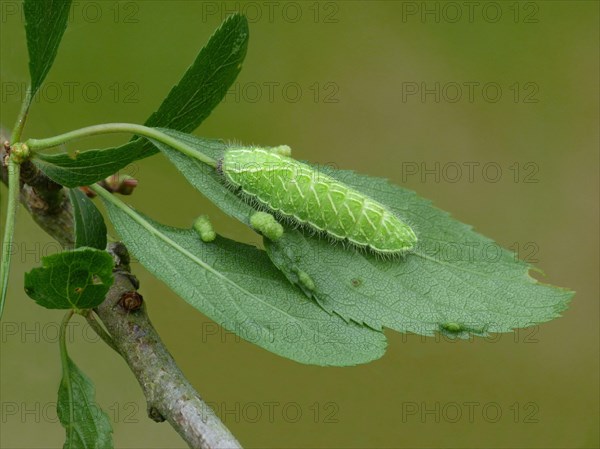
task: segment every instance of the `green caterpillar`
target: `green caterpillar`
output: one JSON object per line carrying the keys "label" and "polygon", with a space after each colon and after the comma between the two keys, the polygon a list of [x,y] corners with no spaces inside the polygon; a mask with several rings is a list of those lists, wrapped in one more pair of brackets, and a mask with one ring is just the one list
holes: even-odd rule
{"label": "green caterpillar", "polygon": [[366,195],[324,174],[318,172],[308,165],[295,160],[285,155],[289,151],[281,151],[282,146],[274,149],[232,147],[225,152],[223,158],[217,163],[217,170],[224,177],[227,184],[240,191],[241,195],[276,215],[327,234],[336,239],[347,241],[361,248],[367,248],[377,253],[388,255],[401,254],[413,249],[417,241],[417,237],[411,228],[385,206]]}

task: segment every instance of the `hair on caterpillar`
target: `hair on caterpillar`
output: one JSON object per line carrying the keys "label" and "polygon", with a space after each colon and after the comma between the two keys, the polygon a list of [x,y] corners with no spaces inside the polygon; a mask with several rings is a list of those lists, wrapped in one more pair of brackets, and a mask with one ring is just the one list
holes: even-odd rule
{"label": "hair on caterpillar", "polygon": [[226,185],[255,209],[268,212],[290,226],[328,237],[330,241],[341,242],[344,247],[349,246],[373,253],[385,259],[403,255],[414,249],[417,239],[412,228],[387,207],[365,194],[329,176],[316,172],[311,166],[282,155],[290,150],[288,146],[279,146],[274,152],[270,149],[250,147],[232,148],[226,152],[217,167]]}

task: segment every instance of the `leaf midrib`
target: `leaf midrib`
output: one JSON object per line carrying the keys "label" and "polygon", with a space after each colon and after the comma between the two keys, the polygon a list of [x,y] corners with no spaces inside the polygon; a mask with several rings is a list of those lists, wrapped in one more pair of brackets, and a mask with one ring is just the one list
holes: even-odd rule
{"label": "leaf midrib", "polygon": [[269,308],[288,317],[294,321],[301,324],[302,328],[306,326],[295,317],[265,301],[260,297],[248,291],[222,273],[214,269],[209,265],[181,246],[176,242],[164,234],[131,208],[123,203],[118,198],[113,198],[112,201],[120,206],[120,209],[128,215],[141,226],[167,244],[171,246],[179,252],[193,261],[198,265],[210,273],[216,276],[244,294],[247,295],[265,305]]}

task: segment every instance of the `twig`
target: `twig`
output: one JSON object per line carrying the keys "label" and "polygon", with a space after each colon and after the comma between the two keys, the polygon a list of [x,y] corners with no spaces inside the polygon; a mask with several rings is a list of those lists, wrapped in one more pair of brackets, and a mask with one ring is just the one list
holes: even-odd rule
{"label": "twig", "polygon": [[[72,248],[74,244],[74,229],[72,207],[64,188],[42,174],[32,162],[26,160],[21,166],[21,185],[20,200],[37,224],[47,233],[54,238],[65,248]],[[8,178],[7,167],[0,163],[0,180],[6,185]],[[0,144],[0,161],[4,160],[6,153],[4,146]],[[6,138],[6,133],[0,130],[0,141],[4,142]]]}
{"label": "twig", "polygon": [[[212,449],[241,448],[240,444],[204,401],[185,377],[162,342],[150,321],[140,296],[136,291],[139,286],[134,276],[130,274],[127,250],[122,243],[110,245],[109,251],[116,260],[115,281],[102,304],[97,308],[96,312],[110,335],[105,332],[97,322],[92,328],[99,331],[104,340],[122,355],[140,384],[147,400],[149,417],[158,422],[167,420],[191,448]],[[30,162],[22,166],[24,173],[20,199],[39,225],[65,248],[71,248],[74,243],[73,211],[68,196],[63,188],[46,177]],[[0,180],[7,183],[7,168],[0,164]],[[0,162],[5,157],[5,151],[0,144]],[[8,134],[0,131],[0,138],[3,143]],[[140,301],[123,301],[132,298]]]}
{"label": "twig", "polygon": [[137,303],[134,310],[123,300],[136,289],[128,270],[128,257],[123,243],[109,244],[109,252],[116,258],[115,282],[105,300],[97,309],[97,314],[105,324],[119,351],[123,356],[139,382],[147,399],[148,415],[157,422],[167,420],[192,448],[241,448],[239,443],[189,383],[178,367],[150,322],[143,302]]}
{"label": "twig", "polygon": [[94,313],[91,309],[86,311],[83,315],[87,322],[97,335],[109,346],[116,352],[121,355],[119,350],[112,338],[102,326],[94,317]]}

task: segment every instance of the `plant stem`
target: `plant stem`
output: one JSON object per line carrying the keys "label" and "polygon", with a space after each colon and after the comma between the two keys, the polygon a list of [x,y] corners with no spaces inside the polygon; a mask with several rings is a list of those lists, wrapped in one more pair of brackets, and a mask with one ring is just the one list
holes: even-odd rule
{"label": "plant stem", "polygon": [[216,167],[216,161],[192,147],[154,128],[148,127],[142,125],[123,123],[110,123],[91,126],[68,132],[54,137],[43,139],[31,139],[27,140],[26,144],[32,150],[40,150],[56,146],[78,138],[102,134],[117,133],[130,133],[138,135],[161,142],[177,150],[186,155],[196,159],[213,167]]}
{"label": "plant stem", "polygon": [[92,310],[87,310],[83,315],[86,319],[88,323],[99,337],[109,346],[118,353],[120,354],[119,350],[115,344],[112,338],[102,326],[95,318],[94,314]]}
{"label": "plant stem", "polygon": [[13,144],[17,142],[21,137],[22,132],[26,121],[27,120],[28,112],[32,97],[31,94],[31,86],[28,86],[25,97],[21,106],[21,109],[18,116],[10,139],[10,143]]}
{"label": "plant stem", "polygon": [[99,305],[96,312],[110,334],[122,355],[137,379],[147,399],[149,417],[158,422],[167,420],[192,449],[241,449],[241,445],[184,376],[158,334],[152,325],[146,312],[145,304],[133,311],[124,308],[121,299],[124,294],[136,288],[121,263],[129,264],[129,256],[121,242],[108,245],[108,252],[119,261],[114,272],[115,280],[104,302]]}
{"label": "plant stem", "polygon": [[[68,397],[69,416],[74,416],[73,410],[74,404],[72,386],[68,374],[70,369],[67,349],[66,344],[66,333],[68,324],[74,313],[74,310],[69,310],[64,317],[61,323],[59,335],[59,343],[62,372],[62,378],[61,382],[65,382],[66,389]],[[73,426],[67,426],[67,432],[73,432]],[[68,435],[67,441],[72,440],[72,435]]]}
{"label": "plant stem", "polygon": [[66,332],[68,323],[73,315],[75,311],[71,309],[66,313],[61,322],[59,334],[59,344],[61,359],[61,364],[63,369],[63,373],[68,370],[68,355],[66,347]]}
{"label": "plant stem", "polygon": [[20,165],[15,162],[12,156],[8,156],[8,201],[4,235],[2,243],[0,266],[0,317],[2,316],[8,285],[8,278],[10,267],[14,234],[16,213],[19,200],[20,186]]}
{"label": "plant stem", "polygon": [[[124,310],[121,299],[124,294],[140,288],[137,282],[133,283],[130,268],[130,258],[124,245],[120,243],[110,243],[107,250],[118,262],[114,273],[115,279],[104,301],[95,312],[139,383],[148,402],[148,408],[151,418],[157,421],[166,419],[187,443],[190,447],[204,449],[241,448],[240,444],[185,377],[170,354],[150,320],[144,305],[136,311]],[[50,192],[47,184],[41,181],[35,185],[40,194],[33,195],[33,190],[25,186],[21,200],[34,218],[50,236],[56,239],[64,246],[69,247],[73,245],[73,212],[67,196],[63,194],[65,206],[49,215],[45,212],[48,208],[47,197]],[[0,164],[0,182],[8,184],[7,167]],[[5,151],[0,145],[0,160],[4,159]]]}

